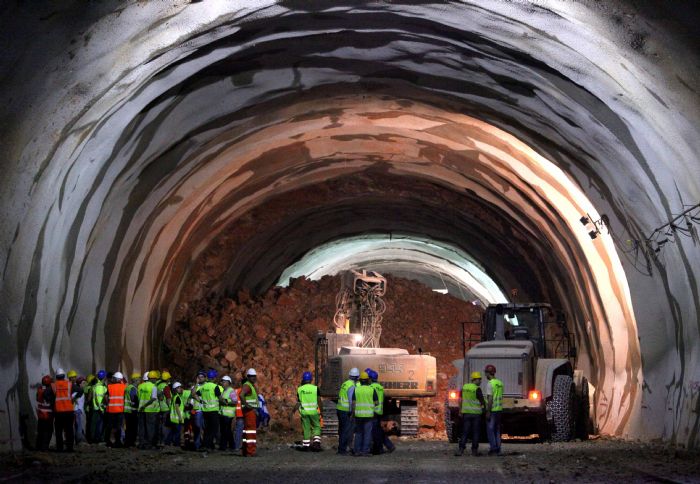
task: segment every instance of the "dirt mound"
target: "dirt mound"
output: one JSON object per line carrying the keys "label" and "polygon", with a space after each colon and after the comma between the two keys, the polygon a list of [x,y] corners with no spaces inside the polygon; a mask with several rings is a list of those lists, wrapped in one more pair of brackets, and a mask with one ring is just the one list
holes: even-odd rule
{"label": "dirt mound", "polygon": [[[288,288],[275,287],[260,297],[252,299],[247,292],[241,292],[234,298],[213,296],[190,303],[182,308],[186,316],[175,324],[165,337],[164,356],[176,375],[193,376],[198,369],[211,367],[238,380],[249,366],[257,369],[259,391],[265,396],[272,416],[273,428],[288,428],[291,409],[296,401],[295,393],[302,371],[314,371],[314,340],[317,332],[330,330],[335,309],[335,297],[340,287],[340,278],[327,276],[317,281],[300,278],[292,280]],[[443,432],[442,409],[447,381],[456,372],[451,362],[462,357],[462,321],[475,321],[481,317],[482,309],[468,302],[435,292],[416,281],[387,276],[386,310],[383,321],[382,346],[406,348],[411,354],[421,350],[437,357],[438,397],[419,401],[421,433],[426,435]]]}

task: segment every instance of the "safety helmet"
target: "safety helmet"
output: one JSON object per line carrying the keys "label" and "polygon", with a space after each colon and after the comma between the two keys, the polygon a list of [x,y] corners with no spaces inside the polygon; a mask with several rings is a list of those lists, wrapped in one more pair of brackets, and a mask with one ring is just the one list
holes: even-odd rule
{"label": "safety helmet", "polygon": [[368,371],[369,378],[376,381],[378,378],[378,374],[376,371],[372,370],[371,369],[369,373]]}
{"label": "safety helmet", "polygon": [[171,376],[169,372],[167,371],[163,371],[161,377],[162,380],[167,381],[171,379]]}
{"label": "safety helmet", "polygon": [[487,373],[494,374],[496,373],[496,369],[494,365],[489,364],[488,366],[487,364],[484,371]]}
{"label": "safety helmet", "polygon": [[56,376],[65,376],[65,372],[62,368],[58,368],[56,371]]}
{"label": "safety helmet", "polygon": [[104,370],[99,370],[97,374],[97,379],[99,380],[103,380],[106,376],[106,371]]}
{"label": "safety helmet", "polygon": [[141,378],[141,374],[137,372],[135,372],[131,374],[130,378],[132,381],[137,380]]}
{"label": "safety helmet", "polygon": [[367,374],[371,376],[372,371],[373,370],[369,367],[365,369],[365,371]]}
{"label": "safety helmet", "polygon": [[74,370],[69,370],[66,376],[69,378],[77,377],[77,372]]}
{"label": "safety helmet", "polygon": [[95,379],[96,378],[94,374],[90,374],[87,376],[87,380],[88,384],[92,383]]}
{"label": "safety helmet", "polygon": [[142,378],[144,382],[147,381],[149,381],[149,372],[146,372],[144,373]]}
{"label": "safety helmet", "polygon": [[256,370],[252,368],[251,368],[247,370],[246,375],[247,376],[257,376]]}
{"label": "safety helmet", "polygon": [[303,373],[302,377],[302,381],[312,381],[313,378],[311,372],[307,371]]}
{"label": "safety helmet", "polygon": [[206,378],[206,371],[202,369],[203,370],[198,370],[197,374],[198,378],[200,376],[205,376]]}
{"label": "safety helmet", "polygon": [[349,372],[349,376],[352,377],[359,377],[360,375],[358,368],[354,367]]}
{"label": "safety helmet", "polygon": [[369,378],[369,374],[368,376],[367,372],[363,371],[360,375],[360,379],[363,380],[368,380]]}
{"label": "safety helmet", "polygon": [[481,373],[477,371],[473,371],[471,374],[471,380],[479,379],[483,378],[482,377]]}
{"label": "safety helmet", "polygon": [[207,378],[210,379],[214,379],[217,377],[218,373],[215,369],[209,369],[207,373]]}
{"label": "safety helmet", "polygon": [[51,379],[50,375],[47,375],[43,376],[41,381],[42,385],[47,386],[52,384],[53,382],[52,377]]}
{"label": "safety helmet", "polygon": [[155,375],[154,379],[161,379],[161,372],[158,370],[153,370],[153,371]]}
{"label": "safety helmet", "polygon": [[179,382],[175,382],[172,387],[173,391],[174,390],[182,386],[183,385]]}
{"label": "safety helmet", "polygon": [[155,370],[152,370],[148,372],[148,379],[151,380],[157,380],[158,378],[159,373]]}
{"label": "safety helmet", "polygon": [[118,380],[122,380],[124,377],[122,373],[117,371],[113,374],[113,378]]}

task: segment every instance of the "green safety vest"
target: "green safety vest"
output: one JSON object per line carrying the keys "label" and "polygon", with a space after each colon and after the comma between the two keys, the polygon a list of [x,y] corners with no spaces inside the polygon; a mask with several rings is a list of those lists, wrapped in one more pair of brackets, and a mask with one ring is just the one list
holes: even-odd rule
{"label": "green safety vest", "polygon": [[318,415],[318,387],[310,383],[301,385],[297,389],[297,394],[300,404],[300,415]]}
{"label": "green safety vest", "polygon": [[[193,411],[198,412],[202,411],[202,404],[201,402],[194,399],[194,396],[190,395],[193,397]],[[202,386],[203,385],[197,385],[195,388],[195,393],[201,390]]]}
{"label": "green safety vest", "polygon": [[378,403],[374,410],[377,415],[383,415],[384,391],[383,386],[378,382],[373,382],[370,386],[376,391],[378,399]]}
{"label": "green safety vest", "polygon": [[223,401],[228,405],[222,405],[220,412],[222,416],[227,417],[231,417],[231,418],[235,417],[236,407],[233,403],[232,399],[230,397],[231,393],[235,394],[235,390],[231,387],[223,390],[222,397]]}
{"label": "green safety vest", "polygon": [[160,411],[162,412],[166,412],[170,410],[166,399],[163,391],[168,385],[168,383],[164,381],[160,381],[156,384],[158,391],[158,396]]}
{"label": "green safety vest", "polygon": [[355,417],[360,418],[372,418],[374,415],[375,404],[374,406],[374,388],[369,385],[361,385],[356,387],[354,391],[355,399]]}
{"label": "green safety vest", "polygon": [[93,409],[98,410],[104,410],[104,404],[103,406],[104,397],[107,392],[107,387],[102,382],[98,382],[93,389],[93,399],[92,401],[93,405]]}
{"label": "green safety vest", "polygon": [[140,412],[141,411],[148,413],[158,413],[160,410],[160,406],[157,400],[153,402],[149,405],[144,407],[145,404],[151,399],[152,391],[155,386],[152,382],[148,381],[142,383],[138,386],[137,391]]}
{"label": "green safety vest", "polygon": [[502,411],[503,409],[502,402],[503,404],[503,383],[499,380],[495,378],[488,381],[492,388],[492,406],[491,411]]}
{"label": "green safety vest", "polygon": [[[177,424],[184,423],[185,412],[184,411],[184,402],[185,400],[182,395],[175,393],[171,397],[170,414],[170,422]],[[180,408],[180,413],[182,417],[182,422],[178,417],[177,408]]]}
{"label": "green safety vest", "polygon": [[136,387],[130,383],[125,387],[124,398],[124,413],[131,413],[137,410],[137,408],[134,408],[131,398],[131,391]]}
{"label": "green safety vest", "polygon": [[461,414],[467,414],[480,415],[482,412],[482,407],[477,397],[477,391],[479,387],[473,383],[468,383],[463,385],[462,390],[462,395]]}
{"label": "green safety vest", "polygon": [[200,388],[202,400],[202,412],[219,412],[219,402],[215,392],[217,385],[212,382],[205,382]]}
{"label": "green safety vest", "polygon": [[255,388],[251,382],[246,381],[245,384],[250,388],[251,392],[245,396],[245,401],[248,407],[249,408],[253,408],[258,409],[258,398],[257,393]]}
{"label": "green safety vest", "polygon": [[336,408],[341,411],[350,412],[350,405],[348,393],[349,388],[356,386],[356,381],[348,379],[341,385],[339,393],[339,397],[338,402]]}
{"label": "green safety vest", "polygon": [[[182,398],[183,406],[187,405],[191,397],[191,390],[184,390],[182,396]],[[184,416],[186,422],[189,418],[190,418],[191,412],[189,411],[185,411]]]}

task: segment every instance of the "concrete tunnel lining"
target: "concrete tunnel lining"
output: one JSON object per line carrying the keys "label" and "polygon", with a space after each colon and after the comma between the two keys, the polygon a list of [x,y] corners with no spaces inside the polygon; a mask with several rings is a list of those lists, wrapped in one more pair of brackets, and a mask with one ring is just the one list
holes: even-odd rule
{"label": "concrete tunnel lining", "polygon": [[[522,22],[523,7],[494,4],[493,10],[465,4],[459,13],[454,5],[433,11],[426,5],[379,6],[324,13],[312,25],[286,3],[258,10],[253,17],[244,10],[213,14],[208,23],[195,4],[172,12],[149,5],[138,13],[128,7],[119,23],[174,14],[180,36],[173,39],[172,31],[157,27],[127,61],[105,51],[108,39],[128,41],[133,32],[103,29],[112,16],[95,24],[90,52],[97,48],[105,56],[75,73],[80,76],[119,82],[118,89],[97,90],[100,81],[76,98],[70,128],[42,147],[29,144],[19,159],[35,168],[33,177],[12,170],[2,185],[3,206],[27,208],[7,212],[1,246],[8,252],[3,267],[3,320],[7,321],[8,341],[18,341],[11,354],[28,351],[25,360],[3,362],[3,372],[17,372],[17,384],[1,388],[8,407],[26,403],[27,382],[58,361],[84,367],[102,366],[115,353],[112,338],[124,333],[122,364],[139,368],[151,358],[147,350],[141,350],[142,335],[147,322],[166,323],[178,300],[175,296],[164,313],[158,301],[178,293],[165,289],[168,283],[177,288],[185,283],[171,280],[152,280],[167,267],[177,279],[217,236],[215,229],[205,238],[188,238],[205,219],[220,230],[271,196],[382,163],[394,174],[470,190],[532,234],[536,227],[548,232],[547,238],[572,270],[587,267],[578,281],[576,297],[585,316],[576,330],[587,333],[588,321],[600,329],[595,341],[616,339],[606,334],[609,330],[627,332],[629,355],[644,355],[644,340],[640,350],[626,282],[616,248],[607,238],[591,245],[573,212],[607,213],[613,226],[623,227],[638,238],[671,212],[675,190],[689,198],[698,194],[697,179],[674,176],[693,167],[697,150],[683,134],[696,132],[692,122],[698,115],[687,110],[672,110],[681,95],[696,99],[686,88],[656,92],[637,88],[652,84],[662,74],[653,61],[615,44],[615,34],[599,31],[604,22],[574,23],[583,19],[597,19],[595,10],[583,6],[539,9]],[[674,352],[660,352],[653,338],[646,351],[657,376],[644,372],[646,388],[657,388],[676,363],[660,360],[677,355],[685,370],[667,391],[668,397],[684,403],[673,413],[662,410],[658,392],[643,396],[640,356],[626,357],[621,346],[599,355],[608,385],[623,392],[604,405],[624,405],[615,413],[604,408],[600,422],[604,432],[629,435],[663,435],[679,441],[697,439],[698,418],[692,416],[697,395],[684,395],[683,386],[697,377],[697,301],[676,311],[648,311],[645,295],[660,283],[640,278],[630,281],[634,306],[675,328]],[[473,173],[459,181],[450,178],[461,170],[433,157],[465,150],[464,144],[435,126],[448,127],[466,112],[484,121],[475,121],[487,134],[496,132],[494,125],[523,140],[569,175],[575,188],[577,184],[592,204],[563,211],[553,192],[537,193],[541,187],[526,175],[502,174],[518,161],[503,147],[489,154],[494,141],[476,143],[468,148],[479,155],[461,160],[491,165],[488,177],[476,181]],[[664,265],[654,262],[668,300],[696,296],[697,251],[679,239],[676,253],[666,253],[665,266],[685,268],[682,277],[664,273]],[[247,152],[269,153],[275,147],[290,145],[289,138],[304,135],[305,158],[247,170],[241,161]],[[645,430],[640,425],[644,407],[666,414],[664,429]],[[382,115],[388,110],[375,108],[401,99],[412,103],[391,110],[408,112],[413,124]],[[615,267],[611,290],[591,297],[604,278],[595,270]],[[93,335],[89,353],[70,344],[69,335]],[[523,193],[498,193],[511,183],[522,183]],[[338,99],[354,101],[337,117]],[[600,267],[586,262],[592,256],[607,258]],[[607,303],[610,297],[624,302],[614,311]],[[559,39],[546,35],[540,26],[560,32]],[[127,262],[126,277],[111,270]],[[362,116],[374,108],[380,119]],[[314,113],[309,119],[292,119],[302,113]],[[408,140],[421,139],[423,152]],[[625,66],[610,68],[613,57]],[[666,165],[652,173],[650,163]],[[28,159],[44,160],[41,169]],[[635,93],[625,99],[615,92]],[[635,265],[625,261],[628,275]],[[667,150],[676,160],[659,155]]]}

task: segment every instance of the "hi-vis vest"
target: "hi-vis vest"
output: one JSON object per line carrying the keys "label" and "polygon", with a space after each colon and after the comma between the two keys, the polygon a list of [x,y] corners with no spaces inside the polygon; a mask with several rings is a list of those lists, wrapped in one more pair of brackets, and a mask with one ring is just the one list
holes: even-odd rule
{"label": "hi-vis vest", "polygon": [[240,396],[242,388],[239,388],[235,390],[237,395],[237,401],[235,413],[236,417],[239,418],[243,416],[242,408],[242,404]]}
{"label": "hi-vis vest", "polygon": [[107,392],[107,387],[100,380],[93,386],[92,396],[93,410],[104,410],[104,403],[103,405],[104,396]]}
{"label": "hi-vis vest", "polygon": [[[184,404],[185,400],[183,391],[183,395],[174,392],[171,397],[170,412],[170,422],[177,424],[184,423]],[[179,417],[177,410],[179,408],[180,412]]]}
{"label": "hi-vis vest", "polygon": [[491,411],[502,411],[503,409],[502,405],[503,399],[503,383],[498,379],[494,378],[488,381],[488,383],[492,388],[492,406]]}
{"label": "hi-vis vest", "polygon": [[147,381],[142,383],[138,386],[137,390],[139,405],[139,409],[144,412],[149,413],[157,413],[160,411],[160,407],[159,403],[157,399],[153,402],[146,406],[144,405],[151,399],[152,391],[155,386],[151,381]]}
{"label": "hi-vis vest", "polygon": [[318,390],[316,386],[310,383],[298,386],[297,393],[300,404],[300,415],[318,415]]}
{"label": "hi-vis vest", "polygon": [[374,415],[374,388],[368,385],[361,385],[356,387],[354,391],[355,399],[355,417],[360,418],[372,418]]}
{"label": "hi-vis vest", "polygon": [[222,405],[220,412],[222,416],[227,417],[233,418],[236,413],[236,406],[233,405],[233,400],[230,398],[233,393],[235,396],[235,390],[231,387],[224,389],[222,396],[223,401],[228,405]]}
{"label": "hi-vis vest", "polygon": [[373,382],[370,386],[376,391],[378,399],[378,403],[375,409],[375,413],[380,416],[383,415],[384,391],[383,386],[378,382]]}
{"label": "hi-vis vest", "polygon": [[339,393],[339,397],[338,402],[336,408],[341,411],[350,412],[350,403],[348,393],[349,388],[356,386],[356,381],[348,379],[341,385]]}
{"label": "hi-vis vest", "polygon": [[[190,405],[192,405],[193,401],[191,399],[191,390],[187,389],[188,390],[183,390],[182,396],[183,407],[185,407],[189,404]],[[185,421],[189,419],[192,411],[190,410],[185,409],[184,417]]]}
{"label": "hi-vis vest", "polygon": [[202,402],[195,399],[196,393],[197,392],[201,391],[202,385],[196,385],[194,391],[195,395],[193,395],[192,396],[192,401],[193,411],[194,413],[199,412],[201,412],[202,408]]}
{"label": "hi-vis vest", "polygon": [[70,381],[66,380],[58,380],[51,385],[55,396],[54,410],[58,413],[65,412],[73,412],[74,410],[71,395],[71,391],[72,385]]}
{"label": "hi-vis vest", "polygon": [[245,401],[247,408],[252,409],[258,409],[258,398],[256,390],[254,386],[251,382],[246,381],[245,384],[250,388],[250,392],[245,397]]}
{"label": "hi-vis vest", "polygon": [[212,382],[205,382],[201,387],[200,391],[202,400],[202,412],[219,412],[219,402],[215,392],[217,385]]}
{"label": "hi-vis vest", "polygon": [[126,385],[123,383],[112,383],[108,385],[108,392],[109,398],[107,408],[107,413],[123,413],[125,408],[124,401],[124,396]]}
{"label": "hi-vis vest", "polygon": [[166,381],[160,381],[156,384],[158,391],[158,398],[160,410],[162,412],[168,412],[170,409],[166,398],[164,393],[164,389],[169,385]]}
{"label": "hi-vis vest", "polygon": [[53,412],[51,404],[44,399],[45,388],[42,386],[37,389],[36,399],[37,403],[36,412],[37,410],[37,418],[41,420],[50,420],[53,416]]}
{"label": "hi-vis vest", "polygon": [[462,390],[462,396],[461,413],[466,414],[480,415],[482,412],[482,407],[477,397],[477,390],[479,387],[473,383],[468,383],[463,385]]}
{"label": "hi-vis vest", "polygon": [[134,403],[132,402],[131,395],[132,390],[136,387],[130,383],[125,387],[124,396],[124,413],[131,413],[137,411],[138,403],[136,403],[136,407],[134,407]]}

